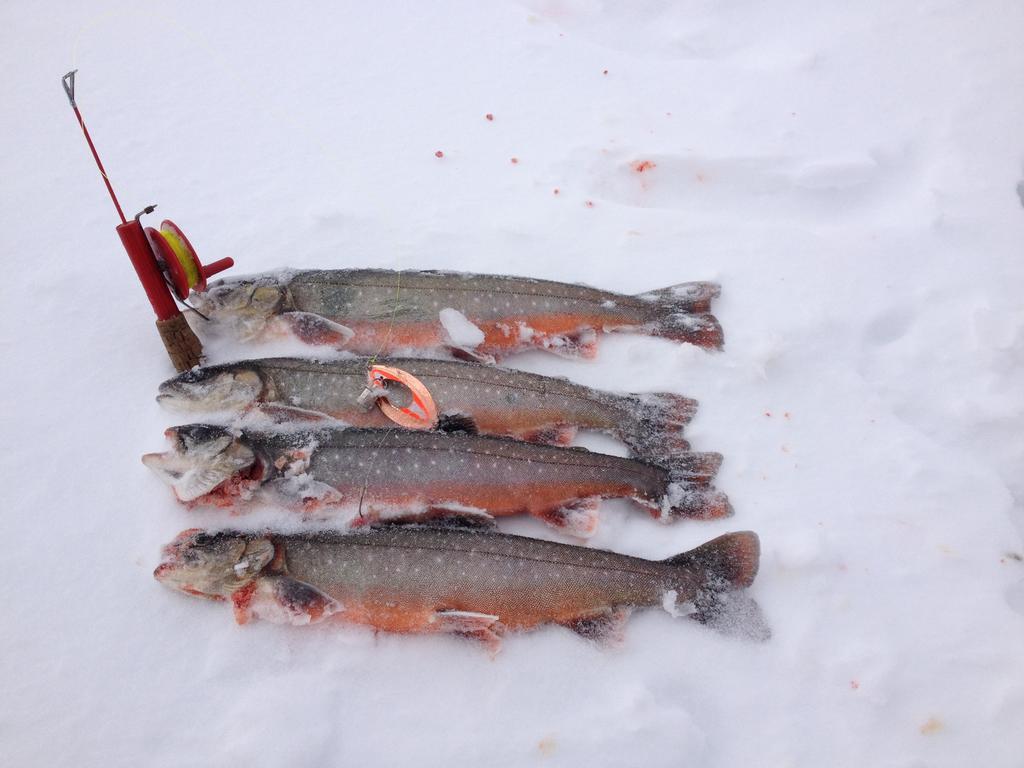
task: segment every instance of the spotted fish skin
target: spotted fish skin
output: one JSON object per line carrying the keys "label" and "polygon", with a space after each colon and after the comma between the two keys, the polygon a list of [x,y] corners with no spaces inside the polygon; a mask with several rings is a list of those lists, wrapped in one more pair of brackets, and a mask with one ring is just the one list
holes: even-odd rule
{"label": "spotted fish skin", "polygon": [[[633,297],[579,285],[517,277],[447,272],[357,269],[287,272],[219,281],[194,298],[199,310],[214,321],[230,326],[233,320],[251,338],[288,330],[307,343],[340,346],[359,355],[446,351],[458,357],[492,361],[529,348],[539,348],[570,357],[593,357],[599,333],[614,331],[633,331],[716,349],[723,345],[722,331],[709,306],[720,290],[716,283],[686,283]],[[483,338],[461,339],[443,319],[445,311],[455,311],[472,324]]]}
{"label": "spotted fish skin", "polygon": [[[697,401],[670,393],[614,394],[579,385],[563,378],[548,377],[474,362],[409,358],[381,359],[374,362],[406,370],[428,388],[442,416],[466,417],[478,433],[552,444],[568,444],[577,429],[602,431],[626,442],[633,454],[661,463],[690,447],[682,431],[697,409]],[[255,406],[272,415],[280,408],[282,417],[312,420],[325,417],[337,419],[351,426],[384,427],[392,425],[378,408],[365,409],[357,400],[367,381],[368,358],[359,358],[327,362],[290,358],[248,360],[194,369],[162,383],[158,400],[169,409],[182,412],[244,411]]]}
{"label": "spotted fish skin", "polygon": [[[722,456],[711,453],[682,453],[668,467],[574,448],[551,447],[495,437],[390,429],[329,429],[282,432],[233,431],[209,425],[190,425],[167,430],[176,448],[165,454],[148,454],[143,460],[160,475],[164,466],[174,471],[164,478],[183,500],[242,508],[262,485],[275,493],[274,500],[308,512],[350,509],[358,502],[362,520],[432,514],[437,511],[471,509],[492,517],[527,513],[577,535],[591,535],[597,523],[597,501],[603,498],[628,498],[664,522],[683,517],[703,519],[727,516],[733,512],[725,496],[711,486]],[[207,484],[183,494],[177,484],[183,476]],[[238,467],[239,457],[252,457],[248,466]],[[211,471],[214,467],[228,467],[219,477]],[[231,464],[220,458],[229,453]]]}
{"label": "spotted fish skin", "polygon": [[193,595],[233,601],[240,623],[256,618],[311,624],[328,616],[393,632],[455,632],[485,639],[508,630],[529,629],[545,623],[561,623],[589,637],[602,634],[616,612],[650,606],[700,604],[701,597],[750,586],[758,569],[759,543],[752,531],[725,534],[691,551],[660,561],[489,531],[447,526],[379,526],[347,533],[320,532],[302,535],[185,532],[165,550],[165,558],[155,574],[160,581]]}

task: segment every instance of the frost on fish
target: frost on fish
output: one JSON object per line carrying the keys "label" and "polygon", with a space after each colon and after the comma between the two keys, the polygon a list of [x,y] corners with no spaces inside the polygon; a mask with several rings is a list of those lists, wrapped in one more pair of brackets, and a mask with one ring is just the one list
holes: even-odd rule
{"label": "frost on fish", "polygon": [[[683,431],[697,410],[697,401],[673,393],[614,394],[576,384],[568,380],[466,361],[384,358],[377,362],[398,367],[419,378],[432,394],[447,431],[458,430],[557,445],[568,445],[577,430],[596,430],[618,438],[628,445],[632,454],[658,464],[665,464],[676,454],[690,449]],[[212,414],[235,413],[235,425],[248,428],[268,427],[303,429],[332,421],[356,427],[379,427],[391,424],[377,408],[366,409],[358,400],[366,384],[366,358],[352,358],[327,362],[290,358],[271,358],[195,368],[160,384],[157,402],[176,413]]]}
{"label": "frost on fish", "polygon": [[698,282],[681,284],[641,294],[636,297],[652,305],[655,310],[653,318],[644,326],[644,330],[652,335],[676,341],[683,341],[707,348],[719,349],[723,346],[724,340],[723,332],[717,320],[710,312],[711,302],[720,295],[720,287],[715,283]]}
{"label": "frost on fish", "polygon": [[[712,486],[722,456],[711,453],[685,453],[674,456],[666,466],[572,448],[541,446],[498,437],[387,429],[326,429],[282,432],[236,432],[208,425],[192,425],[169,430],[174,449],[164,454],[150,454],[145,461],[190,504],[212,504],[240,510],[257,496],[311,515],[338,517],[353,511],[372,520],[395,516],[429,516],[442,509],[447,513],[471,508],[494,516],[530,514],[575,536],[589,536],[596,528],[600,498],[629,498],[661,520],[718,518],[732,513],[726,497]],[[184,467],[210,480],[186,499],[175,485],[177,477],[162,470],[166,467]]]}
{"label": "frost on fish", "polygon": [[663,465],[671,461],[674,455],[690,449],[690,444],[683,436],[684,429],[696,412],[698,405],[697,401],[687,397],[670,393],[647,393],[623,396],[620,400],[623,415],[618,422],[617,436],[627,444],[635,455]]}
{"label": "frost on fish", "polygon": [[733,509],[725,494],[714,489],[711,485],[721,465],[722,455],[715,453],[690,453],[675,457],[667,465],[669,481],[659,506],[657,517],[662,522],[670,522],[682,517],[694,519],[714,519],[732,516]]}
{"label": "frost on fish", "polygon": [[240,625],[256,619],[301,626],[335,618],[393,632],[448,633],[478,640],[495,652],[505,632],[530,629],[546,623],[560,624],[590,641],[607,644],[621,638],[624,625],[632,609],[659,606],[677,616],[690,617],[721,630],[753,639],[766,639],[767,624],[745,627],[743,623],[760,617],[755,603],[741,593],[756,577],[759,559],[758,537],[750,531],[725,534],[689,551],[656,562],[601,550],[456,526],[420,525],[377,525],[345,533],[292,534],[186,531],[164,549],[164,558],[153,574],[162,584],[191,596],[230,602]]}
{"label": "frost on fish", "polygon": [[420,271],[400,272],[352,269],[307,271],[220,280],[194,299],[212,327],[226,328],[243,339],[268,341],[284,336],[306,343],[347,349],[358,354],[395,354],[397,350],[465,355],[471,353],[482,360],[492,360],[533,347],[568,356],[593,357],[599,333],[616,331],[645,333],[711,348],[721,347],[721,330],[709,310],[719,287],[708,283],[686,284],[630,297],[581,285],[497,275],[481,275]]}

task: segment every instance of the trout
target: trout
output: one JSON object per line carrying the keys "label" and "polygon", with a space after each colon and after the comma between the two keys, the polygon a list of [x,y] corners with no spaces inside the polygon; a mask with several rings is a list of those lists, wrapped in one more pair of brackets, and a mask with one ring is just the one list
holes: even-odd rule
{"label": "trout", "polygon": [[221,280],[192,297],[196,308],[210,323],[197,323],[200,330],[211,328],[244,341],[265,341],[277,338],[293,338],[307,344],[343,348],[359,355],[445,353],[458,358],[490,362],[527,349],[538,348],[569,357],[594,357],[599,333],[626,330],[718,350],[724,342],[721,328],[709,307],[721,290],[717,284],[696,281],[633,296],[572,284],[517,277],[432,271],[349,270],[288,271]]}
{"label": "trout", "polygon": [[[556,445],[569,445],[578,429],[601,431],[625,442],[633,454],[659,463],[690,447],[681,433],[696,411],[697,401],[672,393],[612,394],[561,379],[471,362],[427,359],[384,359],[376,362],[408,371],[428,388],[437,406],[442,425],[477,433]],[[378,408],[365,408],[357,401],[367,382],[367,359],[350,359],[331,362],[280,358],[253,360],[196,368],[160,384],[157,401],[167,409],[179,413],[263,413],[276,421],[333,419],[357,427],[385,427],[393,425]]]}
{"label": "trout", "polygon": [[728,533],[682,554],[659,561],[467,527],[384,525],[343,533],[294,534],[185,531],[166,547],[153,576],[163,584],[193,596],[231,602],[239,625],[254,619],[297,625],[315,624],[329,618],[399,633],[455,633],[486,642],[496,650],[505,631],[530,629],[546,623],[558,623],[585,637],[605,641],[618,635],[630,609],[657,606],[713,624],[722,618],[723,594],[751,586],[759,566],[759,540],[753,532]]}
{"label": "trout", "polygon": [[681,453],[666,467],[577,448],[552,447],[495,437],[393,429],[331,429],[265,432],[196,424],[167,429],[172,450],[144,455],[143,462],[172,487],[178,499],[192,506],[209,504],[243,511],[252,502],[270,502],[317,516],[352,514],[354,524],[397,518],[427,518],[456,511],[474,513],[486,518],[526,513],[577,536],[590,536],[596,528],[601,498],[628,498],[664,523],[681,517],[703,519],[725,517],[733,512],[725,495],[711,486],[723,457],[714,453]]}

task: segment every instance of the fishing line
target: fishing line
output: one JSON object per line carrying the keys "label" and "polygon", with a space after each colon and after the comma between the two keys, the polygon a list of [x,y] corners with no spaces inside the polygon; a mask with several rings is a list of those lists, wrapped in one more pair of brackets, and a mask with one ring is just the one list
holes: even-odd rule
{"label": "fishing line", "polygon": [[379,355],[382,354],[385,348],[389,343],[391,338],[399,305],[399,301],[401,288],[401,279],[402,271],[398,270],[396,276],[396,289],[393,309],[385,338],[381,343],[376,353],[367,362],[367,371],[375,364]]}
{"label": "fishing line", "polygon": [[161,271],[161,275],[170,290],[170,293],[176,301],[202,318],[209,323],[210,318],[206,315],[190,304],[189,304],[187,300],[178,298],[176,292],[176,288],[165,272]]}
{"label": "fishing line", "polygon": [[361,520],[363,516],[362,511],[364,498],[367,490],[371,472],[374,470],[376,462],[376,455],[380,453],[385,442],[390,435],[396,428],[390,427],[385,433],[378,444],[374,454],[371,455],[371,459],[364,480],[359,500],[358,511],[358,516]]}
{"label": "fishing line", "polygon": [[[150,40],[153,36],[149,30],[153,16],[158,17],[164,26],[174,27],[178,35],[206,54],[207,61],[216,67],[243,92],[252,91],[253,77],[244,75],[224,56],[196,30],[186,26],[158,7],[149,7],[142,9],[136,7],[130,10],[118,9],[102,13],[88,19],[80,25],[71,42],[71,69],[77,68],[81,40],[99,28],[106,28],[111,17],[115,17],[122,23],[135,17],[145,29],[141,34],[132,34],[133,38]],[[298,119],[295,112],[268,105],[264,97],[264,90],[260,90],[247,101],[260,106],[254,113],[264,117],[273,117],[276,123],[286,123],[297,134],[306,135],[305,146],[313,148],[327,161],[323,167],[330,168],[344,167],[344,162],[329,146],[310,129],[310,124]],[[128,36],[120,35],[117,42],[122,43]],[[100,48],[104,47],[104,40],[97,40]],[[163,39],[170,41],[170,37],[162,35]],[[112,30],[112,35],[117,36],[116,30]],[[174,55],[181,55],[176,50]]]}

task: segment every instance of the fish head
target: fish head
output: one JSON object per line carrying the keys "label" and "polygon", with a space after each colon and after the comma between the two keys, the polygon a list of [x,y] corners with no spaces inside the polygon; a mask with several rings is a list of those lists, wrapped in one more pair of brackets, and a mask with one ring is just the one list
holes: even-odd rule
{"label": "fish head", "polygon": [[253,580],[274,559],[274,545],[269,539],[259,536],[250,536],[233,532],[208,533],[200,529],[190,529],[183,532],[164,548],[161,562],[154,571],[154,577],[164,585],[191,595],[222,601]]}
{"label": "fish head", "polygon": [[276,275],[266,275],[254,278],[220,280],[209,286],[206,291],[193,294],[192,299],[195,308],[211,321],[235,327],[244,339],[253,338],[262,331],[271,317],[283,311],[288,292],[284,281]]}
{"label": "fish head", "polygon": [[171,449],[165,452],[145,454],[141,460],[173,489],[179,501],[192,501],[212,491],[235,475],[252,467],[256,462],[256,454],[243,438],[224,427],[200,424],[169,428],[165,433],[171,444]]}
{"label": "fish head", "polygon": [[227,411],[239,411],[258,401],[265,388],[263,379],[257,371],[242,365],[231,365],[194,368],[160,384],[157,400],[164,408],[179,413]]}

